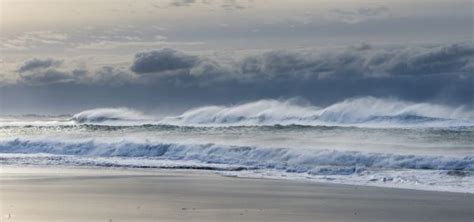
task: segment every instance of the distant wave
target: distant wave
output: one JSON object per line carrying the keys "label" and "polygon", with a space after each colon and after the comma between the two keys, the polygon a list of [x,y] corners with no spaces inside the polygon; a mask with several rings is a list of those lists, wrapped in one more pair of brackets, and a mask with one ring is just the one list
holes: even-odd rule
{"label": "distant wave", "polygon": [[307,173],[315,175],[339,175],[354,174],[369,168],[394,169],[420,169],[441,170],[474,171],[474,156],[458,157],[429,156],[373,153],[368,153],[349,151],[319,150],[306,150],[265,148],[245,146],[225,146],[213,144],[187,144],[165,143],[139,143],[126,141],[111,143],[98,142],[91,140],[80,142],[45,140],[32,140],[16,139],[14,140],[0,142],[0,153],[42,153],[62,155],[104,157],[141,157],[175,161],[195,161],[207,164],[221,164],[234,167],[244,167],[250,169],[268,169],[299,173]]}
{"label": "distant wave", "polygon": [[351,99],[328,106],[324,108],[308,105],[303,105],[292,100],[281,101],[279,100],[264,100],[233,106],[211,106],[198,108],[190,110],[177,117],[169,117],[160,121],[161,124],[178,125],[288,125],[294,124],[301,125],[356,125],[360,124],[373,125],[414,125],[421,124],[437,126],[451,126],[474,125],[474,112],[465,110],[463,107],[455,108],[440,105],[425,103],[412,103],[389,99],[381,99],[370,97]]}
{"label": "distant wave", "polygon": [[286,100],[262,100],[231,106],[208,106],[191,109],[177,116],[171,116],[160,119],[129,108],[101,108],[83,111],[72,116],[72,118],[63,117],[50,120],[43,118],[37,120],[23,117],[15,119],[15,118],[0,119],[0,126],[31,125],[39,126],[44,125],[60,125],[81,124],[104,125],[161,125],[184,126],[261,126],[284,125],[321,126],[364,126],[387,127],[412,126],[445,127],[474,126],[474,111],[462,107],[455,107],[426,103],[414,103],[390,99],[383,99],[371,97],[361,97],[363,98],[348,99],[326,107],[318,107],[292,99]]}
{"label": "distant wave", "polygon": [[151,117],[145,115],[138,111],[126,108],[100,108],[98,109],[94,109],[81,112],[74,115],[72,119],[78,123],[98,123],[118,121],[125,122],[131,122],[150,121]]}

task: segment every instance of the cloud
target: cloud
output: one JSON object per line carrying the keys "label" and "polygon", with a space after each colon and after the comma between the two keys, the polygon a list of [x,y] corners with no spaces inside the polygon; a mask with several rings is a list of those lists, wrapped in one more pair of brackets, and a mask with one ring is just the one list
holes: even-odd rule
{"label": "cloud", "polygon": [[58,60],[50,59],[52,58],[43,59],[33,58],[33,59],[25,61],[18,69],[17,71],[21,73],[34,70],[47,68],[54,67],[58,66],[62,64],[62,61]]}
{"label": "cloud", "polygon": [[195,65],[197,61],[197,57],[188,55],[173,49],[166,48],[162,49],[153,51],[139,53],[135,55],[135,59],[131,67],[132,71],[138,74],[157,73],[169,71],[173,71],[189,69]]}
{"label": "cloud", "polygon": [[109,66],[103,66],[96,69],[91,70],[75,67],[59,69],[53,68],[36,70],[25,73],[20,73],[17,83],[18,83],[24,86],[46,86],[54,84],[67,83],[78,85],[101,86],[119,86],[129,84],[137,84],[137,76],[133,73],[130,72],[125,69]]}
{"label": "cloud", "polygon": [[340,50],[317,52],[304,52],[280,50],[267,52],[260,54],[248,56],[233,62],[223,62],[201,56],[195,56],[169,49],[138,54],[132,67],[137,74],[152,73],[159,75],[142,75],[141,79],[147,79],[139,82],[149,86],[158,86],[169,91],[179,91],[183,93],[202,94],[202,90],[218,92],[223,95],[212,95],[218,97],[225,95],[229,97],[278,97],[323,95],[329,100],[336,98],[340,99],[356,95],[389,96],[402,97],[409,100],[442,98],[463,103],[473,103],[472,99],[468,95],[474,93],[473,89],[469,85],[473,83],[474,49],[473,44],[452,44],[435,46],[401,47],[376,47],[364,44]]}
{"label": "cloud", "polygon": [[240,10],[248,8],[248,7],[245,6],[237,2],[239,1],[236,0],[223,0],[221,6],[223,9],[228,10]]}
{"label": "cloud", "polygon": [[425,75],[459,73],[465,73],[474,63],[474,46],[470,44],[453,44],[444,46],[430,47],[422,47],[387,49],[373,49],[368,45],[364,45],[360,47],[352,47],[342,51],[316,54],[306,53],[299,53],[283,51],[276,51],[267,53],[257,56],[248,57],[240,63],[240,72],[243,74],[256,74],[263,75],[269,78],[278,78],[283,77],[302,78],[309,77],[326,78],[371,77],[378,77],[416,75]]}
{"label": "cloud", "polygon": [[440,74],[447,73],[459,73],[473,71],[469,69],[474,63],[474,47],[470,45],[454,44],[442,47],[435,47],[423,51],[408,49],[393,53],[379,54],[375,56],[370,60],[371,64],[378,64],[383,61],[382,67],[386,69],[386,72],[393,74],[404,75]]}
{"label": "cloud", "polygon": [[317,74],[326,71],[321,61],[316,58],[308,58],[310,55],[285,51],[271,51],[273,52],[268,52],[261,55],[245,57],[238,65],[238,71],[242,74],[246,76],[252,75],[256,78],[272,79],[283,78],[301,78],[305,76]]}
{"label": "cloud", "polygon": [[125,70],[117,68],[110,66],[104,66],[97,70],[96,70],[94,76],[93,74],[91,78],[89,81],[96,84],[103,85],[110,85],[117,86],[136,82],[137,76]]}
{"label": "cloud", "polygon": [[[28,100],[45,90],[51,93],[44,94],[41,100],[48,104],[60,95],[73,98],[70,107],[85,104],[95,104],[113,106],[140,106],[146,108],[152,108],[159,105],[174,106],[191,106],[215,103],[234,103],[265,98],[276,98],[303,97],[315,104],[326,104],[350,97],[359,96],[393,97],[413,101],[444,103],[474,107],[473,95],[474,71],[474,45],[469,43],[432,46],[384,47],[364,44],[343,49],[294,51],[290,50],[271,51],[232,59],[221,60],[205,56],[195,55],[173,49],[162,49],[137,53],[129,66],[102,66],[97,68],[59,67],[41,68],[21,73],[16,85],[1,88],[3,97],[10,101],[17,95],[23,94],[28,95],[24,100]],[[92,97],[85,96],[86,92],[95,95]]]}
{"label": "cloud", "polygon": [[[239,1],[235,0],[203,0],[199,1],[195,0],[172,0],[170,4],[168,5],[175,7],[191,6],[191,5],[199,3],[209,6],[216,6],[229,11],[236,10],[240,10],[248,8],[248,7],[240,3]],[[246,2],[251,2],[250,0]]]}
{"label": "cloud", "polygon": [[45,59],[34,58],[24,62],[16,72],[18,73],[18,78],[16,82],[22,85],[33,85],[35,86],[42,85],[46,86],[51,84],[66,83],[89,85],[121,85],[135,82],[136,75],[125,69],[118,67],[107,66],[102,66],[95,69],[88,69],[79,64],[68,66],[62,65],[63,61],[49,58]]}
{"label": "cloud", "polygon": [[387,18],[391,16],[391,12],[389,8],[383,6],[380,6],[376,7],[367,7],[359,8],[355,10],[333,9],[331,12],[331,18],[341,22],[351,24],[363,22],[369,20],[376,19],[380,19]]}
{"label": "cloud", "polygon": [[205,43],[199,42],[181,42],[165,41],[166,37],[158,35],[155,40],[151,41],[115,41],[105,40],[86,43],[81,44],[77,45],[76,49],[85,50],[108,50],[120,48],[143,48],[158,47],[169,46],[188,45],[192,46],[193,45],[200,45]]}
{"label": "cloud", "polygon": [[[137,53],[132,62],[129,71],[111,66],[105,66],[93,71],[88,82],[92,82],[107,79],[117,78],[115,82],[120,81],[136,83],[141,82],[148,83],[161,81],[170,83],[174,81],[193,85],[200,85],[215,82],[238,82],[245,83],[281,81],[293,82],[293,84],[303,81],[318,81],[329,79],[345,81],[356,78],[382,78],[447,75],[459,76],[472,75],[474,64],[474,45],[467,43],[434,46],[402,47],[374,47],[367,44],[330,51],[290,51],[286,50],[272,51],[248,56],[229,62],[225,62],[203,56],[192,55],[173,49],[167,48]],[[50,70],[62,63],[58,60],[34,58],[25,62],[17,71],[21,73],[28,72],[32,75],[38,72],[40,76],[45,76],[45,70]]]}
{"label": "cloud", "polygon": [[184,6],[188,6],[195,3],[197,1],[195,0],[173,0],[170,4],[171,6],[180,7]]}
{"label": "cloud", "polygon": [[50,70],[46,70],[29,74],[21,74],[20,77],[19,82],[24,83],[31,85],[37,85],[52,84],[61,83],[72,82],[75,80],[74,76],[69,73],[53,69],[48,69]]}
{"label": "cloud", "polygon": [[30,31],[32,32],[27,32],[2,40],[2,48],[6,49],[23,50],[32,48],[41,45],[45,45],[60,44],[64,42],[65,40],[69,39],[69,35],[65,33],[56,32],[50,31]]}

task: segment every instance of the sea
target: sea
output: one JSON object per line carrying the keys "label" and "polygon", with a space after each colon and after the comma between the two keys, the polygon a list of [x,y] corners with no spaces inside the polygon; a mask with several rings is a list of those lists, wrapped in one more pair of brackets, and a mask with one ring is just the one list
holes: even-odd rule
{"label": "sea", "polygon": [[58,116],[38,115],[5,115],[0,117],[0,166],[37,167],[66,167],[165,170],[188,170],[196,172],[214,172],[224,176],[295,180],[301,181],[455,192],[474,193],[474,111],[464,106],[455,107],[431,103],[417,103],[385,98],[362,97],[344,100],[327,106],[320,107],[297,99],[269,99],[224,106],[214,105],[197,107],[175,115],[163,116],[124,107],[99,108],[82,111],[75,114]]}

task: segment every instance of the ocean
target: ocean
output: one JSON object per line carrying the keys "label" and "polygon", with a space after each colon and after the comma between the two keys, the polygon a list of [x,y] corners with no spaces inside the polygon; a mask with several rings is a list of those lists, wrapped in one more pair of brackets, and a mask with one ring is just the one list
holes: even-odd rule
{"label": "ocean", "polygon": [[319,107],[297,100],[262,100],[230,106],[205,106],[192,109],[180,114],[160,118],[128,108],[102,108],[83,111],[73,115],[51,116],[34,115],[4,116],[0,118],[0,165],[25,166],[96,167],[161,169],[183,169],[197,171],[212,171],[226,176],[282,179],[428,190],[474,193],[474,112],[464,107],[455,107],[426,103],[413,103],[390,99],[363,97],[343,101],[324,107]]}

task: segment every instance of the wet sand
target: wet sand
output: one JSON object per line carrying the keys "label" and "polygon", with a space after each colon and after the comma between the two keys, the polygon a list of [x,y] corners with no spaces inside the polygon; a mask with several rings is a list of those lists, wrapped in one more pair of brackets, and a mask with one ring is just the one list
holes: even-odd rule
{"label": "wet sand", "polygon": [[0,166],[0,221],[159,221],[376,221],[458,221],[472,222],[474,218],[474,194],[469,194],[396,189],[315,183],[279,180],[232,178],[204,172],[168,170],[81,169],[11,167]]}

